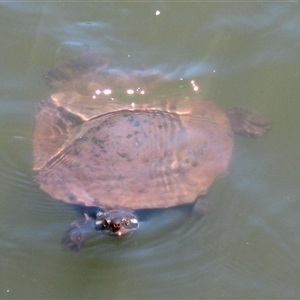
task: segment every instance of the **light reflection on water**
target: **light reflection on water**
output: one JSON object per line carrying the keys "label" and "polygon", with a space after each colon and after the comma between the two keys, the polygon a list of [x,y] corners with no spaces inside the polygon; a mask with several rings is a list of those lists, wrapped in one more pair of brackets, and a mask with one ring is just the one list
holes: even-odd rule
{"label": "light reflection on water", "polygon": [[[188,4],[123,4],[103,5],[90,3],[83,7],[79,3],[19,5],[1,4],[5,14],[1,15],[3,70],[0,75],[1,79],[0,118],[1,132],[0,181],[1,220],[0,239],[0,298],[90,298],[94,297],[117,298],[297,298],[299,294],[300,235],[299,224],[299,152],[298,129],[299,61],[299,5],[278,3]],[[214,208],[212,212],[199,220],[192,219],[186,212],[175,210],[154,214],[143,222],[139,231],[122,241],[100,236],[93,240],[79,253],[67,252],[59,243],[65,229],[79,216],[70,207],[51,198],[38,189],[31,176],[31,144],[32,122],[37,103],[48,97],[51,92],[44,83],[44,71],[56,62],[88,49],[93,48],[102,53],[123,70],[134,68],[151,68],[173,77],[195,79],[200,88],[201,96],[210,98],[223,108],[235,105],[243,105],[260,111],[273,121],[273,130],[268,136],[255,140],[236,138],[233,156],[227,176],[218,179],[209,191],[208,198]],[[172,92],[172,84],[164,93]]]}

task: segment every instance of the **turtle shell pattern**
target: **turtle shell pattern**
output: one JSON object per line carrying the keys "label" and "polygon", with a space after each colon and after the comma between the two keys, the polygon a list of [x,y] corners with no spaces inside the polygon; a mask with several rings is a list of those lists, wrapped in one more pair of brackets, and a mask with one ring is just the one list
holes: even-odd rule
{"label": "turtle shell pattern", "polygon": [[[80,73],[65,90],[61,89],[47,100],[41,103],[35,118],[35,125],[33,139],[33,171],[35,179],[42,189],[54,198],[68,203],[99,207],[103,209],[125,208],[130,209],[165,208],[194,202],[198,195],[203,195],[218,176],[226,172],[232,152],[233,143],[231,127],[225,113],[212,103],[198,98],[178,97],[163,97],[152,99],[146,102],[125,103],[102,93],[95,93],[97,85],[103,88],[104,84],[95,73],[95,63],[92,67],[84,69],[87,89],[91,95],[79,93],[74,87],[74,82],[84,76]],[[129,87],[133,82],[129,77],[120,84],[120,76],[110,73],[105,82],[110,88]],[[135,75],[134,83],[142,84],[143,80],[139,81]]]}

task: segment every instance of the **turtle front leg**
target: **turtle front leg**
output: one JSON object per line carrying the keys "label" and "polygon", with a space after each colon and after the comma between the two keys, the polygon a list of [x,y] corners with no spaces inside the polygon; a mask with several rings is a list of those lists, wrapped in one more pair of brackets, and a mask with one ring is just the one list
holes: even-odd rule
{"label": "turtle front leg", "polygon": [[205,195],[201,195],[200,197],[199,195],[195,201],[192,212],[194,217],[199,218],[203,217],[206,214],[211,211],[211,204],[209,203],[208,202]]}
{"label": "turtle front leg", "polygon": [[94,226],[95,220],[91,218],[86,215],[85,219],[78,220],[72,223],[66,232],[65,236],[61,239],[62,244],[69,248],[70,250],[75,251],[79,251],[85,244],[85,242],[95,234]]}
{"label": "turtle front leg", "polygon": [[260,115],[259,113],[243,107],[234,107],[229,110],[226,113],[231,125],[232,129],[234,133],[243,135],[249,137],[262,136],[270,130],[270,122]]}

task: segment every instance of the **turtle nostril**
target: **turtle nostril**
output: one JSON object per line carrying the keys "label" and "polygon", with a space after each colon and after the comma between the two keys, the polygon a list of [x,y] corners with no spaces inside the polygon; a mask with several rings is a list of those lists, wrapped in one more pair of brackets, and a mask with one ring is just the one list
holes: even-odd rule
{"label": "turtle nostril", "polygon": [[119,223],[114,223],[113,225],[114,229],[119,230],[121,228],[121,224],[118,222]]}

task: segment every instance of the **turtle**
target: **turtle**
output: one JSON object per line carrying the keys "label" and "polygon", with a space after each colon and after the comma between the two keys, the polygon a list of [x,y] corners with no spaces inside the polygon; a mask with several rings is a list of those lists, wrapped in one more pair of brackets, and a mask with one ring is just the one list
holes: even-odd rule
{"label": "turtle", "polygon": [[[140,226],[135,212],[139,210],[164,209],[188,204],[194,206],[194,211],[200,215],[205,213],[202,204],[208,189],[216,179],[227,171],[233,148],[233,137],[235,133],[250,137],[261,136],[270,130],[270,122],[263,117],[259,113],[243,107],[236,107],[224,111],[212,102],[199,97],[179,95],[168,96],[151,94],[153,87],[171,79],[152,71],[148,72],[144,70],[121,72],[109,67],[107,62],[98,54],[86,53],[56,66],[46,73],[46,81],[56,91],[48,99],[41,102],[36,112],[33,136],[33,176],[39,187],[53,198],[81,208],[84,217],[72,223],[62,239],[62,243],[72,250],[78,250],[83,247],[88,238],[97,232],[120,237],[133,232]],[[123,97],[133,94],[138,95],[135,102],[121,101]],[[149,91],[151,96],[145,101],[141,100]]]}

